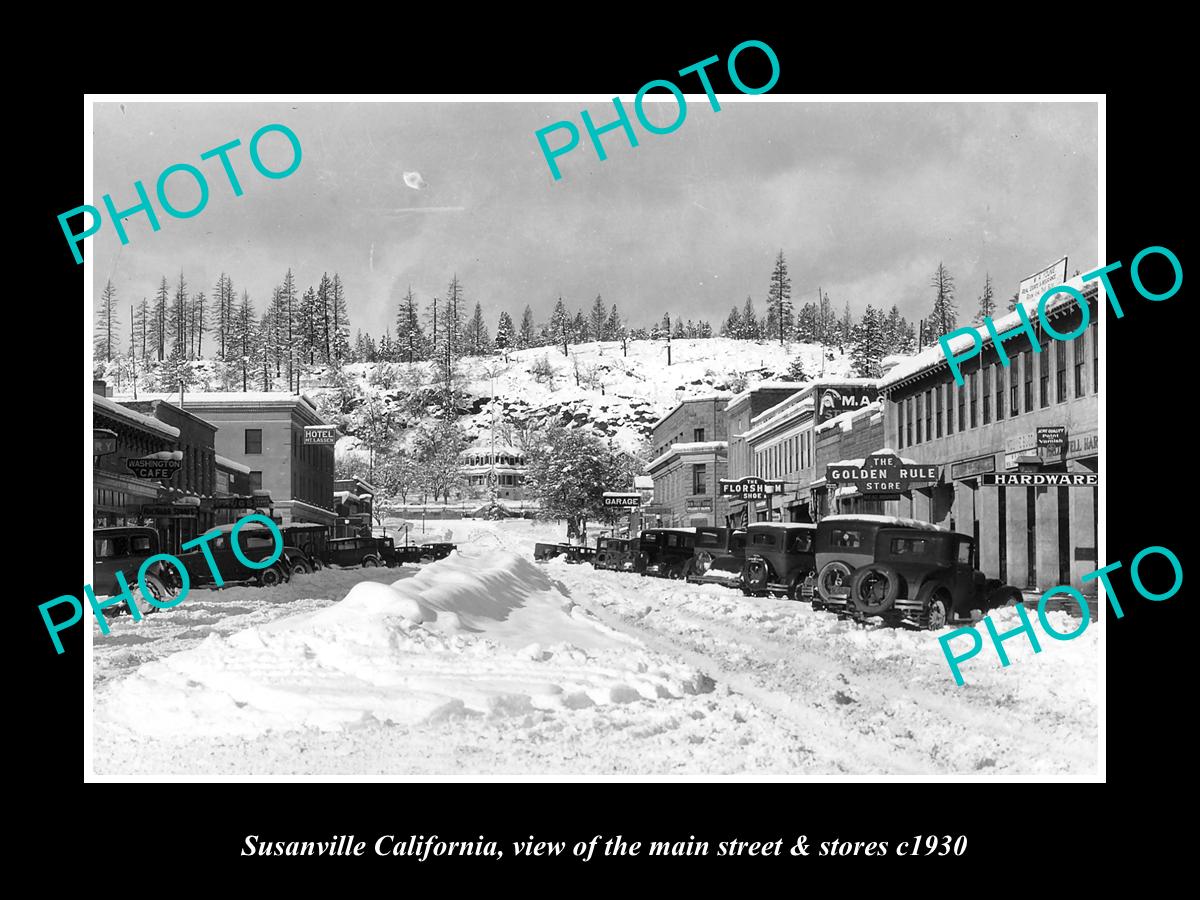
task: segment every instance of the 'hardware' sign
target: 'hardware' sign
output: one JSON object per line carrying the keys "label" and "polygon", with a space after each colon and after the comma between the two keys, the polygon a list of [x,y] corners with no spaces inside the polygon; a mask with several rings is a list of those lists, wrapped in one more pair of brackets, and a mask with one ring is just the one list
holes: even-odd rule
{"label": "'hardware' sign", "polygon": [[985,486],[1041,486],[1078,487],[1099,486],[1099,473],[996,473],[981,476],[981,484]]}
{"label": "'hardware' sign", "polygon": [[869,455],[862,466],[827,464],[826,478],[829,483],[853,483],[860,494],[895,494],[907,492],[913,483],[925,483],[938,481],[939,467],[935,465],[904,464],[893,452]]}
{"label": "'hardware' sign", "polygon": [[745,499],[761,500],[773,494],[784,492],[784,481],[770,481],[754,476],[746,476],[738,480],[721,479],[719,483],[721,496],[730,496]]}

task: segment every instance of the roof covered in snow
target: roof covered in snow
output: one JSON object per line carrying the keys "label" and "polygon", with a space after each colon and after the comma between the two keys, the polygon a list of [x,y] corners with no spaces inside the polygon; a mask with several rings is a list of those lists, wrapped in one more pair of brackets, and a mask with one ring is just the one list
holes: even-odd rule
{"label": "roof covered in snow", "polygon": [[717,392],[704,395],[686,398],[677,403],[671,410],[654,422],[651,428],[656,429],[672,415],[684,406],[688,404],[728,400],[732,395],[728,392]]}
{"label": "roof covered in snow", "polygon": [[751,398],[754,393],[762,391],[775,390],[789,390],[793,392],[798,392],[808,387],[809,382],[774,381],[764,380],[747,388],[729,399],[726,405],[726,410]]}
{"label": "roof covered in snow", "polygon": [[249,467],[219,454],[214,454],[214,458],[217,466],[247,475],[252,471]]}
{"label": "roof covered in snow", "polygon": [[837,425],[844,433],[852,430],[854,420],[865,415],[873,417],[882,415],[883,402],[877,400],[858,409],[848,410],[817,425],[815,430],[820,433]]}
{"label": "roof covered in snow", "polygon": [[[880,383],[881,390],[886,390],[918,375],[944,367],[948,367],[948,362],[940,343],[936,340],[932,345],[914,356],[906,357],[893,368],[885,374]],[[1046,310],[1048,318],[1057,312],[1064,312],[1075,304],[1074,296],[1060,292],[1047,301]],[[1008,313],[992,321],[993,328],[1000,334],[1022,324],[1019,315],[1015,308]],[[1080,275],[1067,280],[1066,285],[1074,288],[1090,300],[1097,295],[1096,281],[1092,281],[1085,285]],[[963,333],[949,340],[950,352],[958,353],[972,346],[973,340],[969,333]],[[1023,304],[1028,318],[1036,324],[1039,298],[1032,297]],[[979,337],[984,352],[993,343],[987,326],[979,326],[973,330]]]}
{"label": "roof covered in snow", "polygon": [[181,433],[178,428],[166,424],[155,418],[124,406],[110,398],[104,397],[94,393],[92,397],[94,410],[98,410],[112,417],[121,419],[169,438],[177,439]]}
{"label": "roof covered in snow", "polygon": [[709,441],[707,442],[689,442],[672,444],[666,451],[647,465],[647,469],[652,469],[674,456],[692,453],[710,453],[728,449],[728,441]]}
{"label": "roof covered in snow", "polygon": [[[201,408],[211,406],[234,406],[244,404],[273,405],[300,405],[308,407],[313,413],[317,413],[316,402],[306,395],[279,391],[266,392],[258,391],[236,392],[208,391],[198,391],[193,393],[185,392],[182,407],[185,411],[190,407]],[[165,393],[140,393],[137,400],[158,400],[167,401],[179,407],[179,392]],[[116,399],[133,401],[132,395],[121,395]]]}
{"label": "roof covered in snow", "polygon": [[950,531],[941,526],[925,521],[908,518],[871,514],[835,514],[823,518],[821,522],[841,521],[850,522],[854,521],[875,523],[897,527],[903,527],[946,532]]}

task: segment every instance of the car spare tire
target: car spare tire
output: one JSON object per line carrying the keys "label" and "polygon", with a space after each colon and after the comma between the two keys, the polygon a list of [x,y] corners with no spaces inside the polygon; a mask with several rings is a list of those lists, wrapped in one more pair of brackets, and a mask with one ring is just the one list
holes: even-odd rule
{"label": "car spare tire", "polygon": [[745,566],[744,580],[747,587],[752,591],[761,591],[767,588],[769,577],[769,569],[765,560],[760,557],[752,557],[746,561]]}
{"label": "car spare tire", "polygon": [[867,616],[876,616],[884,614],[892,608],[899,594],[901,579],[895,568],[886,564],[874,563],[859,568],[853,574],[850,585],[850,598],[855,609]]}
{"label": "car spare tire", "polygon": [[851,569],[847,564],[839,560],[835,560],[826,564],[821,570],[817,578],[817,594],[824,603],[828,603],[832,600],[830,592],[833,587],[848,584],[851,579]]}

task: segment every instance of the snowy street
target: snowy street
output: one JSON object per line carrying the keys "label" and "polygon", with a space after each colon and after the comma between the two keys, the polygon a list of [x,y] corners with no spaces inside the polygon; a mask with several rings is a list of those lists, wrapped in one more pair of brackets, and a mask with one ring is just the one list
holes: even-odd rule
{"label": "snowy street", "polygon": [[[437,563],[393,569],[327,570],[270,590],[246,587],[194,592],[179,606],[138,623],[121,616],[108,637],[93,634],[95,771],[118,777],[145,773],[411,775],[663,774],[886,775],[1091,773],[1096,769],[1100,626],[1094,625],[1074,642],[1045,641],[1036,656],[1023,638],[1005,643],[1013,663],[1002,669],[990,647],[964,666],[965,686],[955,686],[935,634],[858,625],[788,600],[744,597],[736,591],[595,570],[558,560],[532,564],[533,542],[560,539],[561,525],[511,520],[444,522],[461,553]],[[993,614],[1001,632],[1017,623],[1012,609]],[[1049,614],[1061,632],[1071,630],[1064,613]]]}

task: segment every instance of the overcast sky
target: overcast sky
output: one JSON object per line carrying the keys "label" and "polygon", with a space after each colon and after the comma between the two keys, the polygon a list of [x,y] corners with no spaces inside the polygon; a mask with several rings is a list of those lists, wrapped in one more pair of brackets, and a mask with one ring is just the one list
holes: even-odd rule
{"label": "overcast sky", "polygon": [[[1067,254],[1071,271],[1097,266],[1097,129],[1095,104],[1010,103],[996,104],[726,102],[714,113],[703,94],[689,102],[685,123],[670,135],[648,135],[631,114],[640,144],[632,149],[619,129],[603,136],[609,159],[599,162],[579,121],[585,107],[597,125],[613,120],[611,103],[135,103],[95,105],[95,206],[110,192],[118,209],[135,204],[134,179],[141,179],[152,196],[158,173],[175,162],[196,164],[209,177],[209,205],[192,219],[174,219],[159,211],[162,230],[153,232],[142,214],[129,221],[130,243],[122,248],[109,222],[86,245],[95,258],[95,291],[111,276],[123,308],[122,335],[128,335],[128,303],[151,296],[163,275],[209,293],[222,270],[230,274],[238,294],[247,289],[259,314],[289,266],[301,290],[336,270],[345,284],[352,326],[378,334],[394,321],[396,301],[411,285],[423,306],[457,273],[470,306],[480,301],[492,331],[501,309],[518,318],[527,303],[542,322],[560,295],[574,311],[601,295],[636,326],[670,315],[719,321],[750,294],[762,314],[774,256],[782,248],[789,265],[796,309],[825,289],[836,308],[897,305],[914,321],[932,305],[928,277],[942,260],[955,278],[961,319],[973,316],[987,271],[1004,303],[1023,277]],[[277,121],[291,127],[304,147],[300,168],[286,179],[268,180],[253,170],[246,145],[259,126]],[[583,131],[579,147],[558,160],[564,177],[554,182],[533,134],[537,128],[566,118]],[[230,156],[246,193],[235,198],[216,158],[202,163],[200,153],[236,138],[243,142]],[[173,175],[167,195],[178,208],[192,207],[198,194],[186,175]],[[266,164],[279,169],[290,159],[285,139],[273,133],[261,145]],[[661,125],[673,120],[674,102],[649,113]]]}

